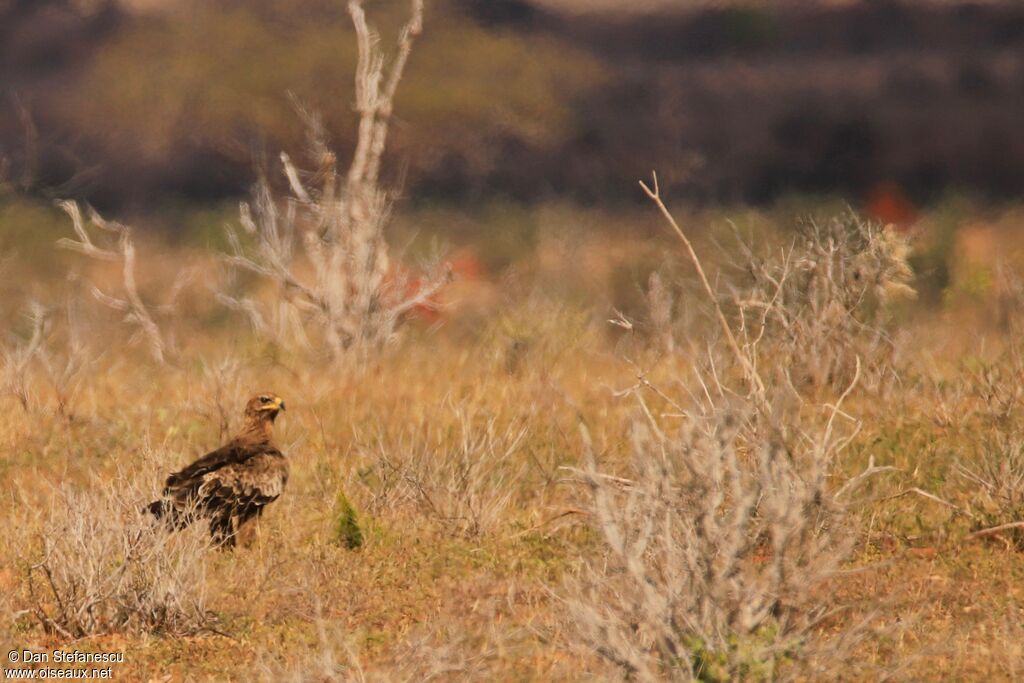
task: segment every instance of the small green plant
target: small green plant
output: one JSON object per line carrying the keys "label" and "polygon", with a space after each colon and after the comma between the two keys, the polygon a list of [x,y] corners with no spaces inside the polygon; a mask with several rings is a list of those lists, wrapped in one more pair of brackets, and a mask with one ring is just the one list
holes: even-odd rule
{"label": "small green plant", "polygon": [[789,661],[790,657],[785,648],[779,648],[777,643],[778,625],[774,622],[769,622],[754,632],[745,636],[734,634],[729,637],[726,651],[711,649],[704,640],[698,637],[691,638],[688,644],[692,657],[692,669],[695,679],[704,683],[722,683],[735,680],[772,680],[779,664]]}
{"label": "small green plant", "polygon": [[339,490],[336,500],[336,519],[333,539],[335,543],[342,545],[351,550],[361,547],[364,541],[362,531],[359,525],[357,512],[343,491]]}

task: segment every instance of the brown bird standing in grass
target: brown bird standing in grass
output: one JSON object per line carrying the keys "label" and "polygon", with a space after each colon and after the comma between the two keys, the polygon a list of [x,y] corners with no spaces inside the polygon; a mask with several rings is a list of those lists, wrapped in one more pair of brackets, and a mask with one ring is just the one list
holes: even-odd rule
{"label": "brown bird standing in grass", "polygon": [[273,424],[279,412],[285,410],[284,400],[272,393],[261,393],[246,403],[244,426],[238,435],[222,447],[200,458],[185,468],[167,477],[162,498],[151,503],[146,509],[174,529],[182,529],[198,519],[208,519],[212,539],[220,546],[234,547],[238,533],[246,523],[259,517],[265,506],[277,499],[282,493],[288,478],[288,464],[283,454],[273,443]]}

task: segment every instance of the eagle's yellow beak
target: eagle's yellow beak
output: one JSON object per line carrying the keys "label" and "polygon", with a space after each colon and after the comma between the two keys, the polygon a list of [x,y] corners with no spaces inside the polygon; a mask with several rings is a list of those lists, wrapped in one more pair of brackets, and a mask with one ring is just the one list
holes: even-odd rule
{"label": "eagle's yellow beak", "polygon": [[279,411],[285,411],[285,402],[279,397],[274,396],[270,403],[260,406],[257,410],[266,411],[274,410]]}

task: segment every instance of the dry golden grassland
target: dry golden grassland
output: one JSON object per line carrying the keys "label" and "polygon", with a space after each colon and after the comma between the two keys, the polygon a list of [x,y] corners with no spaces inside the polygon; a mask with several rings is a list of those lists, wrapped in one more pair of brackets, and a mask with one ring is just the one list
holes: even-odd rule
{"label": "dry golden grassland", "polygon": [[[33,354],[28,309],[10,306],[0,430],[3,485],[0,596],[4,648],[125,652],[112,674],[120,680],[617,680],[627,676],[673,679],[1011,680],[1024,674],[1024,529],[970,536],[973,532],[1024,519],[1022,372],[1013,284],[992,284],[993,317],[978,313],[982,299],[936,307],[901,299],[881,303],[888,313],[874,316],[891,345],[844,327],[834,308],[803,310],[799,286],[785,293],[789,327],[769,329],[758,347],[751,328],[736,334],[766,385],[762,400],[750,388],[746,366],[735,361],[679,244],[671,235],[651,236],[642,248],[609,232],[582,234],[567,255],[557,233],[541,233],[498,279],[456,283],[465,304],[429,324],[411,321],[384,350],[335,361],[256,339],[244,317],[220,309],[207,289],[214,272],[209,254],[142,241],[139,292],[154,309],[182,267],[203,266],[170,309],[155,314],[164,334],[176,337],[175,364],[158,364],[128,325],[87,296],[85,281],[116,291],[118,268],[66,254],[46,269],[28,260],[8,264],[9,281],[34,282],[8,291],[53,303]],[[245,398],[270,388],[288,401],[277,435],[293,473],[284,497],[270,506],[251,545],[227,552],[209,548],[200,529],[169,535],[139,515],[169,472],[218,445],[237,427]],[[739,331],[738,304],[770,276],[780,240],[762,261],[744,274],[706,261],[729,323]],[[657,302],[617,291],[626,272],[643,271],[653,252],[677,301],[659,314]],[[790,460],[758,455],[761,441],[777,441]],[[770,603],[764,616],[742,615],[738,601]],[[843,487],[869,465],[876,468],[849,497]],[[648,290],[647,277],[636,277],[628,292]],[[65,265],[79,277],[70,287],[61,280]],[[735,574],[716,575],[732,553]],[[620,318],[612,302],[633,303]]]}

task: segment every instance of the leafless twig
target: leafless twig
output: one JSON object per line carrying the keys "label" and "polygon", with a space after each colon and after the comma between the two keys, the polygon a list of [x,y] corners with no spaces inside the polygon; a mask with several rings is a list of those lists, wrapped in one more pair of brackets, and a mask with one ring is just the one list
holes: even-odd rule
{"label": "leafless twig", "polygon": [[171,362],[176,355],[173,345],[154,320],[138,291],[136,279],[136,253],[130,227],[120,223],[104,220],[95,210],[90,210],[89,221],[92,226],[117,236],[117,250],[101,247],[94,242],[87,229],[81,211],[74,201],[62,201],[58,204],[71,218],[77,239],[63,238],[56,243],[59,247],[79,252],[93,259],[122,263],[122,274],[123,298],[112,296],[95,287],[91,288],[94,298],[102,304],[114,310],[124,313],[124,321],[136,327],[139,333],[146,339],[151,355],[158,363],[165,364]]}
{"label": "leafless twig", "polygon": [[356,72],[356,108],[359,113],[357,144],[348,170],[342,178],[335,165],[335,155],[329,151],[318,118],[303,111],[321,169],[308,182],[286,154],[281,155],[282,168],[292,194],[283,208],[265,180],[259,184],[254,201],[241,207],[241,226],[255,241],[255,248],[246,248],[234,230],[227,231],[232,251],[224,260],[232,269],[249,272],[274,286],[273,299],[264,305],[257,297],[218,293],[220,302],[248,316],[254,330],[279,342],[308,346],[313,334],[333,359],[341,358],[349,349],[380,346],[390,340],[399,322],[413,308],[432,304],[435,295],[451,275],[446,269],[417,278],[408,277],[392,264],[384,234],[390,204],[379,182],[381,158],[384,153],[395,94],[423,20],[423,0],[410,0],[410,17],[400,32],[395,57],[388,63],[380,49],[376,34],[368,25],[361,0],[350,0],[347,7],[355,29],[358,57]]}

